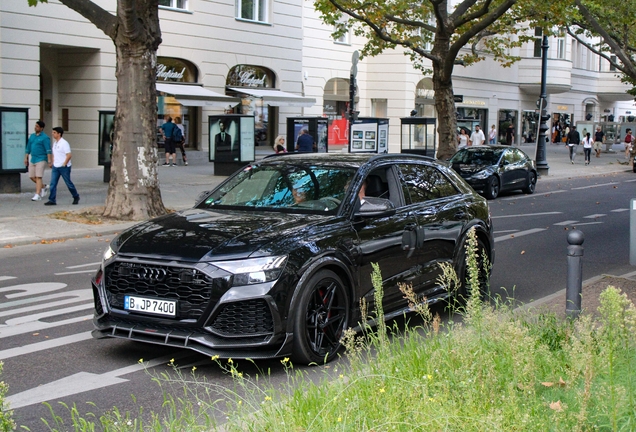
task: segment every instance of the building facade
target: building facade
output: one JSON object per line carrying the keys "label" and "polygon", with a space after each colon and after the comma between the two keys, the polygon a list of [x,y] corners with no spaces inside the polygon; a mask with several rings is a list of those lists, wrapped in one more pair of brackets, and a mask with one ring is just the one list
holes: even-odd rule
{"label": "building facade", "polygon": [[[210,131],[209,117],[229,112],[254,115],[257,145],[270,146],[277,134],[285,132],[287,117],[318,116],[329,118],[329,144],[346,144],[350,70],[353,52],[362,46],[362,41],[348,36],[334,41],[331,28],[322,24],[311,2],[296,0],[160,0],[159,12],[163,41],[158,51],[158,127],[166,114],[179,118],[185,127],[188,148],[207,151]],[[0,2],[0,106],[29,108],[29,130],[38,119],[45,120],[47,134],[53,126],[63,126],[73,149],[74,167],[95,167],[100,159],[100,146],[109,136],[99,114],[114,111],[116,102],[115,49],[111,40],[83,17],[55,0],[29,8],[26,0]],[[465,68],[456,66],[454,80],[459,126],[471,129],[478,123],[487,130],[494,124],[500,133],[512,124],[516,132],[516,141],[532,140],[535,132],[534,114],[539,93],[541,58],[537,57],[536,44],[528,44],[517,52],[523,60],[506,69],[489,59]],[[549,111],[555,124],[582,121],[628,121],[636,107],[610,65],[567,37],[550,38],[548,83]],[[361,116],[389,118],[389,151],[400,151],[400,119],[414,111],[419,116],[436,117],[431,79],[414,68],[398,48],[374,58],[366,58],[358,63],[356,106]],[[114,14],[117,0],[92,0]]]}

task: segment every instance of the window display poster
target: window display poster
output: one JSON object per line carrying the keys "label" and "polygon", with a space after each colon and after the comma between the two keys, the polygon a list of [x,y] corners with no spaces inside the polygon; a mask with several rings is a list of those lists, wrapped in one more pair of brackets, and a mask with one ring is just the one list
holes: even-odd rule
{"label": "window display poster", "polygon": [[295,120],[294,123],[294,131],[293,144],[294,142],[293,148],[296,149],[297,141],[300,134],[301,130],[306,129],[309,133],[309,120]]}
{"label": "window display poster", "polygon": [[209,116],[209,160],[223,162],[240,162],[239,134],[239,125],[238,121],[239,116]]}
{"label": "window display poster", "polygon": [[255,160],[255,117],[253,116],[240,117],[240,158],[242,162],[251,162]]}
{"label": "window display poster", "polygon": [[317,138],[318,136],[317,149],[318,153],[326,153],[328,150],[327,146],[328,132],[328,124],[326,120],[324,121],[317,121]]}
{"label": "window display poster", "polygon": [[114,139],[114,125],[115,111],[99,111],[99,131],[98,138],[99,136],[98,150],[98,165],[110,164]]}
{"label": "window display poster", "polygon": [[355,123],[351,125],[351,135],[352,133],[351,150],[352,153],[359,152],[377,152],[377,122],[369,122],[367,123]]}
{"label": "window display poster", "polygon": [[378,125],[378,132],[379,136],[378,143],[378,152],[381,153],[387,153],[388,151],[388,123],[386,124],[382,124]]}
{"label": "window display poster", "polygon": [[25,170],[24,160],[27,140],[27,122],[28,120],[26,111],[1,111],[1,125],[2,131],[0,139],[2,165],[0,170]]}

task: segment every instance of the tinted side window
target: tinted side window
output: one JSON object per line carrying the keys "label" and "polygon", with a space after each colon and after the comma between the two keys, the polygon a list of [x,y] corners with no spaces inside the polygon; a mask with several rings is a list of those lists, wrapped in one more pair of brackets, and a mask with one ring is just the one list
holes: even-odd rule
{"label": "tinted side window", "polygon": [[514,153],[510,150],[506,150],[505,154],[504,155],[504,160],[509,163],[511,164],[515,162],[515,160]]}
{"label": "tinted side window", "polygon": [[521,162],[526,160],[526,155],[517,149],[513,149],[515,162]]}
{"label": "tinted side window", "polygon": [[425,165],[407,164],[399,165],[402,178],[402,186],[407,204],[412,203],[417,203],[455,195],[459,192],[455,187],[438,168]]}

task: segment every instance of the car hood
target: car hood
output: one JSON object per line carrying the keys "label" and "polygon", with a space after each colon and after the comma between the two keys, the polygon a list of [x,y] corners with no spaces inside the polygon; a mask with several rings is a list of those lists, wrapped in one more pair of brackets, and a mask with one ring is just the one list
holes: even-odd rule
{"label": "car hood", "polygon": [[298,233],[300,229],[324,219],[324,216],[292,214],[269,212],[218,211],[203,209],[190,209],[153,219],[128,229],[116,240],[115,249],[118,254],[132,255],[150,258],[171,259],[194,262],[238,258],[248,256],[274,240]]}
{"label": "car hood", "polygon": [[462,175],[467,175],[469,176],[485,170],[494,171],[495,167],[492,165],[484,165],[464,164],[460,164],[456,163],[451,165],[454,170]]}

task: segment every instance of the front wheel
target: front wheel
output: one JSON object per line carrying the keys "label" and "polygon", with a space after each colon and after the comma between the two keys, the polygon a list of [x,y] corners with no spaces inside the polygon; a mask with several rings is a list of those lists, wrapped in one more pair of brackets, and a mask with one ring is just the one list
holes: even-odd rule
{"label": "front wheel", "polygon": [[294,337],[292,357],[294,362],[304,364],[328,362],[334,358],[342,347],[341,339],[348,325],[350,309],[350,300],[346,289],[339,276],[329,270],[320,270],[310,278],[306,285],[302,289],[294,318]]}
{"label": "front wheel", "polygon": [[[486,245],[481,239],[477,238],[477,245],[476,250],[477,258],[476,262],[479,270],[479,275],[478,280],[480,293],[483,299],[488,295],[490,274],[491,269],[488,255]],[[470,295],[469,273],[466,261],[466,250],[468,239],[465,238],[459,251],[458,256],[456,261],[457,265],[456,271],[460,284],[457,291],[456,296],[462,304]]]}
{"label": "front wheel", "polygon": [[488,199],[494,199],[498,196],[500,188],[499,179],[495,176],[493,176],[488,179],[485,191],[485,197]]}
{"label": "front wheel", "polygon": [[537,178],[536,174],[534,172],[530,172],[528,175],[527,184],[525,188],[523,190],[524,193],[529,194],[533,194],[535,190],[536,186]]}

